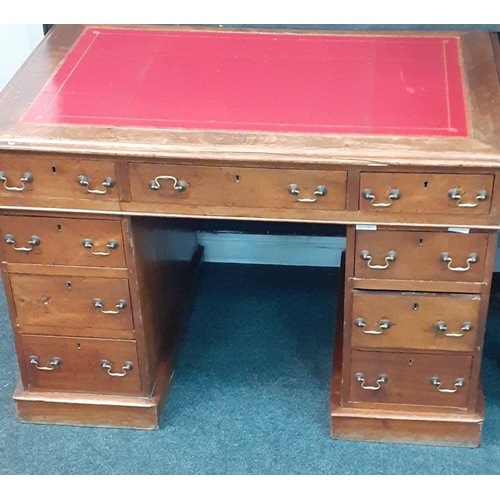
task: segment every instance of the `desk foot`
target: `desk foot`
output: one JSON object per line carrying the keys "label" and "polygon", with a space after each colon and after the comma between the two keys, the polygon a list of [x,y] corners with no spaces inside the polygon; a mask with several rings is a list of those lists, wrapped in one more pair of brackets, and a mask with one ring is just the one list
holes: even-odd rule
{"label": "desk foot", "polygon": [[473,447],[479,447],[482,425],[484,418],[481,395],[481,400],[475,413],[418,414],[383,411],[366,410],[336,407],[331,410],[331,437],[335,439],[415,444]]}

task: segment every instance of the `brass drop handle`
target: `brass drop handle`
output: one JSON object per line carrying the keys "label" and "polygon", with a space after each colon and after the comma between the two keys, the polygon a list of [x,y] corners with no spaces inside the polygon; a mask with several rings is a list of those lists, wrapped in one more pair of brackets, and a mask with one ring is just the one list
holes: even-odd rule
{"label": "brass drop handle", "polygon": [[383,333],[383,331],[391,327],[391,324],[389,320],[385,319],[380,320],[379,324],[380,326],[380,331],[376,330],[365,330],[366,324],[363,318],[357,318],[354,323],[356,327],[361,328],[363,333],[371,335],[379,335]]}
{"label": "brass drop handle", "polygon": [[[317,201],[318,197],[326,196],[327,192],[327,188],[323,185],[318,185],[313,193],[317,198],[297,198],[296,202],[297,201],[303,203],[313,203]],[[298,196],[300,193],[300,191],[297,184],[291,183],[287,188],[288,193],[294,196]]]}
{"label": "brass drop handle", "polygon": [[62,361],[61,359],[57,357],[53,357],[47,364],[49,366],[39,366],[39,357],[33,355],[29,357],[29,362],[34,365],[38,370],[45,371],[53,371],[57,366],[61,365]]}
{"label": "brass drop handle", "polygon": [[102,182],[103,190],[95,189],[90,189],[90,183],[89,179],[86,175],[82,174],[77,177],[77,182],[82,186],[84,186],[89,194],[93,194],[104,195],[108,193],[108,189],[115,186],[115,181],[112,177],[108,177]]}
{"label": "brass drop handle", "polygon": [[40,245],[41,241],[39,237],[35,235],[31,236],[27,243],[30,247],[16,247],[15,244],[15,240],[13,236],[14,235],[8,234],[6,235],[5,236],[5,242],[13,247],[14,250],[22,252],[30,252],[34,250],[34,247]]}
{"label": "brass drop handle", "polygon": [[375,391],[380,389],[382,383],[386,383],[388,380],[388,378],[386,374],[382,374],[378,375],[375,386],[366,386],[365,383],[365,379],[363,374],[361,373],[356,373],[355,375],[355,379],[361,384],[361,388],[365,390],[370,390]]}
{"label": "brass drop handle", "polygon": [[107,374],[113,377],[123,377],[127,375],[127,372],[133,369],[133,363],[129,361],[126,361],[122,367],[122,371],[120,372],[112,372],[112,366],[110,362],[105,359],[100,362],[100,366],[104,369],[107,370]]}
{"label": "brass drop handle", "polygon": [[367,261],[367,266],[372,269],[382,270],[388,268],[391,262],[396,261],[396,253],[392,250],[388,252],[384,259],[386,263],[385,265],[371,265],[373,258],[368,250],[363,250],[360,254],[360,258]]}
{"label": "brass drop handle", "polygon": [[5,172],[1,171],[0,174],[0,182],[2,182],[5,189],[9,191],[18,191],[16,192],[22,191],[26,188],[26,184],[32,183],[34,179],[32,175],[27,172],[22,174],[19,181],[22,185],[21,187],[11,186],[7,186],[8,179],[7,178]]}
{"label": "brass drop handle", "polygon": [[487,199],[488,197],[486,190],[480,190],[477,195],[475,199],[477,200],[476,203],[461,203],[462,196],[458,188],[453,188],[448,191],[448,195],[451,200],[456,201],[457,206],[463,208],[473,208],[478,206],[479,202]]}
{"label": "brass drop handle", "polygon": [[363,190],[362,197],[366,200],[370,201],[370,204],[374,207],[380,207],[385,208],[391,206],[393,201],[401,199],[401,193],[399,189],[393,188],[389,191],[387,198],[392,201],[387,203],[381,202],[375,203],[375,195],[371,189],[368,188]]}
{"label": "brass drop handle", "polygon": [[150,181],[148,185],[151,190],[159,190],[161,186],[159,182],[161,180],[169,180],[173,182],[173,189],[179,192],[185,191],[189,185],[188,183],[182,180],[178,180],[176,177],[167,175],[165,176],[158,176],[154,179]]}
{"label": "brass drop handle", "polygon": [[457,378],[454,384],[454,388],[452,389],[445,389],[441,388],[442,384],[440,380],[437,376],[434,376],[430,378],[430,380],[431,384],[435,386],[439,392],[446,393],[453,393],[457,392],[458,388],[463,386],[465,382],[466,381],[462,378]]}
{"label": "brass drop handle", "polygon": [[102,300],[98,298],[96,298],[93,302],[94,307],[104,314],[110,314],[114,315],[119,314],[121,310],[126,309],[127,305],[126,301],[122,299],[117,302],[115,306],[116,310],[105,310],[104,308],[104,304]]}
{"label": "brass drop handle", "polygon": [[111,251],[116,249],[118,248],[118,244],[116,240],[110,239],[107,244],[106,246],[109,250],[106,252],[99,252],[101,251],[96,252],[92,250],[94,244],[90,238],[85,238],[82,243],[84,247],[85,248],[89,250],[93,255],[100,256],[108,256],[111,252]]}
{"label": "brass drop handle", "polygon": [[440,260],[447,263],[448,270],[459,272],[464,272],[470,269],[472,263],[478,263],[478,258],[476,253],[471,253],[466,261],[467,267],[451,267],[452,262],[452,258],[450,256],[448,252],[443,252],[440,257]]}
{"label": "brass drop handle", "polygon": [[445,337],[460,337],[464,336],[465,333],[471,331],[472,329],[472,323],[470,322],[464,322],[461,329],[462,333],[444,333],[447,332],[447,326],[445,322],[440,320],[436,324],[436,326],[439,332],[444,334]]}

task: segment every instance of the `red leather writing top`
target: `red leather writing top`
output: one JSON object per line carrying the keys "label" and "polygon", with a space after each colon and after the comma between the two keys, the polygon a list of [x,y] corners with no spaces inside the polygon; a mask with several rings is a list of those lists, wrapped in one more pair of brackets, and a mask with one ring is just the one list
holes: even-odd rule
{"label": "red leather writing top", "polygon": [[24,116],[23,121],[44,124],[68,124],[131,127],[363,134],[446,136],[467,136],[467,127],[457,38],[441,36],[386,36],[246,33],[242,32],[174,31],[88,28],[82,34]]}

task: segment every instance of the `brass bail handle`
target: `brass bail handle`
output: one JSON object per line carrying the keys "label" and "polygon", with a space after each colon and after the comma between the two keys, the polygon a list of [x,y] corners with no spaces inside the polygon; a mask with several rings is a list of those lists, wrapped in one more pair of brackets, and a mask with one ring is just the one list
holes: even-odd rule
{"label": "brass bail handle", "polygon": [[446,393],[453,393],[457,392],[458,388],[463,386],[465,384],[465,380],[462,378],[457,378],[452,389],[442,388],[442,384],[440,380],[437,376],[434,376],[430,378],[430,380],[431,384],[435,386],[439,392]]}
{"label": "brass bail handle", "polygon": [[111,363],[106,359],[103,359],[100,364],[101,367],[106,370],[108,375],[114,377],[123,377],[127,375],[128,371],[132,370],[133,368],[133,363],[129,361],[127,361],[123,364],[121,372],[113,372]]}
{"label": "brass bail handle", "polygon": [[103,302],[100,298],[95,298],[93,302],[94,308],[99,309],[101,313],[106,314],[116,315],[120,313],[121,311],[127,307],[127,304],[125,300],[121,299],[115,304],[115,310],[105,310],[104,307],[105,307]]}
{"label": "brass bail handle", "polygon": [[37,356],[33,355],[28,358],[30,359],[29,360],[30,364],[34,365],[38,370],[45,371],[51,371],[55,370],[56,367],[62,364],[62,360],[61,359],[57,357],[53,357],[47,364],[47,366],[40,366],[39,363],[39,359]]}
{"label": "brass bail handle", "polygon": [[[318,201],[318,197],[326,196],[327,192],[327,188],[323,185],[318,185],[315,190],[313,194],[314,194],[316,198],[297,198],[296,202],[297,201],[303,203],[314,203]],[[287,187],[288,193],[294,196],[298,196],[300,194],[300,190],[297,184],[293,183]]]}
{"label": "brass bail handle", "polygon": [[445,322],[441,320],[436,323],[437,330],[441,333],[446,337],[462,337],[464,336],[466,332],[468,332],[472,330],[472,323],[467,321],[463,323],[461,329],[461,333],[453,333],[447,332],[448,328]]}
{"label": "brass bail handle", "polygon": [[380,326],[380,330],[365,330],[366,324],[364,319],[362,318],[357,318],[355,321],[355,326],[362,329],[362,332],[369,335],[379,335],[383,334],[383,332],[391,327],[391,324],[389,320],[385,319],[380,320],[379,324]]}
{"label": "brass bail handle", "polygon": [[463,208],[474,208],[478,206],[480,201],[485,201],[488,197],[486,190],[479,190],[475,198],[477,202],[473,203],[461,203],[462,197],[459,188],[453,188],[448,191],[448,195],[451,200],[456,201],[456,206]]}
{"label": "brass bail handle", "polygon": [[111,251],[117,249],[118,247],[118,243],[116,240],[112,239],[109,240],[106,246],[107,250],[106,252],[100,251],[93,251],[92,249],[94,245],[93,241],[89,238],[85,238],[82,243],[83,247],[90,251],[93,255],[98,256],[106,256],[110,255]]}
{"label": "brass bail handle", "polygon": [[390,263],[396,260],[396,253],[392,250],[387,253],[384,259],[386,263],[383,265],[375,265],[371,264],[373,258],[368,250],[362,250],[360,254],[360,258],[367,261],[367,266],[371,269],[381,270],[389,268]]}
{"label": "brass bail handle", "polygon": [[362,389],[367,390],[375,391],[380,390],[381,386],[381,384],[385,383],[388,381],[388,377],[386,374],[382,374],[378,375],[377,379],[374,386],[369,386],[365,385],[365,379],[363,374],[361,373],[356,373],[355,375],[355,379],[359,382]]}
{"label": "brass bail handle", "polygon": [[0,182],[2,182],[5,189],[9,191],[14,191],[19,192],[25,190],[27,184],[33,183],[34,178],[32,174],[28,172],[21,174],[19,181],[22,185],[21,187],[13,186],[7,186],[8,180],[5,172],[1,171],[0,174]]}
{"label": "brass bail handle", "polygon": [[466,260],[466,267],[452,267],[452,258],[448,252],[443,252],[440,257],[440,261],[447,263],[447,268],[452,271],[457,272],[463,272],[468,271],[473,263],[477,263],[479,259],[476,253],[471,253]]}
{"label": "brass bail handle", "polygon": [[158,176],[154,179],[150,181],[148,185],[150,189],[155,191],[159,190],[161,187],[159,180],[167,180],[172,181],[172,185],[173,189],[179,192],[185,191],[189,185],[184,181],[173,176],[167,175],[163,176]]}
{"label": "brass bail handle", "polygon": [[30,252],[34,250],[35,246],[36,246],[40,245],[41,241],[39,237],[35,235],[31,236],[27,243],[30,247],[16,247],[15,239],[14,239],[13,235],[9,234],[7,234],[4,239],[6,243],[12,246],[14,250],[22,252]]}
{"label": "brass bail handle", "polygon": [[391,188],[386,198],[391,201],[387,202],[379,202],[375,203],[375,195],[371,189],[368,188],[363,190],[362,196],[365,200],[369,201],[372,206],[377,208],[381,207],[382,208],[386,208],[392,206],[393,201],[401,199],[401,193],[399,189],[395,188]]}
{"label": "brass bail handle", "polygon": [[103,190],[97,189],[90,189],[90,180],[86,175],[82,174],[77,177],[78,184],[86,188],[88,194],[93,194],[104,195],[108,193],[108,189],[115,186],[115,180],[110,177],[106,178],[101,184],[104,188]]}

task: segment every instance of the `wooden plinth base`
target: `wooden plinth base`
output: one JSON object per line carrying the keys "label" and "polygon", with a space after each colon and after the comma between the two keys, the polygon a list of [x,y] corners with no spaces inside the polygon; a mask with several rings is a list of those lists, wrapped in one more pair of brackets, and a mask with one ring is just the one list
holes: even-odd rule
{"label": "wooden plinth base", "polygon": [[448,413],[444,414],[379,411],[337,407],[331,407],[331,437],[335,439],[385,442],[415,444],[423,444],[449,446],[477,447],[480,443],[481,430],[484,417],[482,397],[475,413]]}
{"label": "wooden plinth base", "polygon": [[37,392],[24,390],[23,386],[19,384],[14,393],[13,398],[16,403],[19,421],[33,423],[84,426],[107,427],[118,427],[149,430],[157,430],[165,402],[171,385],[172,371],[171,363],[165,360],[159,372],[153,394],[149,397],[116,396],[92,395],[71,393]]}

